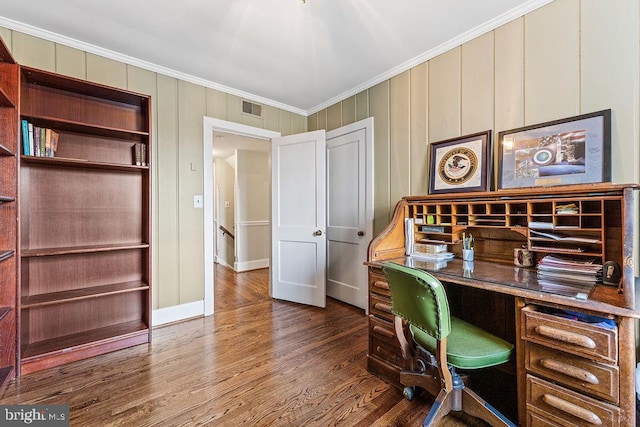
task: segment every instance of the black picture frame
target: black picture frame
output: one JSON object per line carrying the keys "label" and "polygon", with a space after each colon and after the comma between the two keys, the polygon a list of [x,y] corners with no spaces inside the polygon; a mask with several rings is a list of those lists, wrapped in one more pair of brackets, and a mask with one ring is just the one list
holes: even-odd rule
{"label": "black picture frame", "polygon": [[499,167],[497,188],[502,189],[609,182],[611,178],[611,109],[595,112],[499,132],[497,142],[499,146],[498,153]]}
{"label": "black picture frame", "polygon": [[429,194],[436,194],[460,192],[483,192],[489,190],[491,185],[490,176],[492,161],[491,137],[492,130],[485,131],[436,142],[430,144],[429,166],[430,164]]}

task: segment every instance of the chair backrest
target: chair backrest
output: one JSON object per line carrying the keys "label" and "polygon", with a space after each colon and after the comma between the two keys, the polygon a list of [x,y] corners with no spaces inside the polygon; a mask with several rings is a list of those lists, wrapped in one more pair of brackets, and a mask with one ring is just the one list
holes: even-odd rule
{"label": "chair backrest", "polygon": [[449,306],[445,290],[441,282],[430,274],[424,271],[389,262],[383,264],[383,269],[391,291],[392,309],[393,314],[400,317],[421,330],[438,340],[445,338],[449,335],[451,328]]}

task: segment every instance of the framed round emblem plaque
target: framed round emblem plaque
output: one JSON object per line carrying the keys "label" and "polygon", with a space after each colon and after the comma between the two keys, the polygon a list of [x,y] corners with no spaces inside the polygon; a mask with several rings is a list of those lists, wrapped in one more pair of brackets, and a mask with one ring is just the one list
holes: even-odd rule
{"label": "framed round emblem plaque", "polygon": [[457,192],[488,191],[490,186],[489,178],[491,161],[491,130],[483,132],[452,139],[431,143],[430,160],[430,194]]}

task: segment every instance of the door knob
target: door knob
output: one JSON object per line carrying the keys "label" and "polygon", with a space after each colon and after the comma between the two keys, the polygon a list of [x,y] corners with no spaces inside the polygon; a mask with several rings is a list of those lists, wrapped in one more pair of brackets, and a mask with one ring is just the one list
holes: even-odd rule
{"label": "door knob", "polygon": [[322,235],[322,231],[320,230],[318,230],[314,232],[313,235],[316,236],[320,236]]}
{"label": "door knob", "polygon": [[361,230],[357,232],[357,235],[361,237],[364,236],[365,232],[364,234],[364,231],[361,231]]}

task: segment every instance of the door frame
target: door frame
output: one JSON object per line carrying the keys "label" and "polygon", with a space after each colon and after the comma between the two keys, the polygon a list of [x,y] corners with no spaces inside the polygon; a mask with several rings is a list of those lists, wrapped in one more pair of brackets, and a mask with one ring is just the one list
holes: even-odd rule
{"label": "door frame", "polygon": [[204,195],[203,199],[204,233],[204,316],[214,314],[214,246],[213,242],[215,230],[213,225],[214,211],[213,159],[212,155],[213,147],[213,135],[215,130],[236,134],[258,139],[270,140],[275,137],[281,136],[280,132],[273,131],[205,116],[203,116],[203,183]]}

